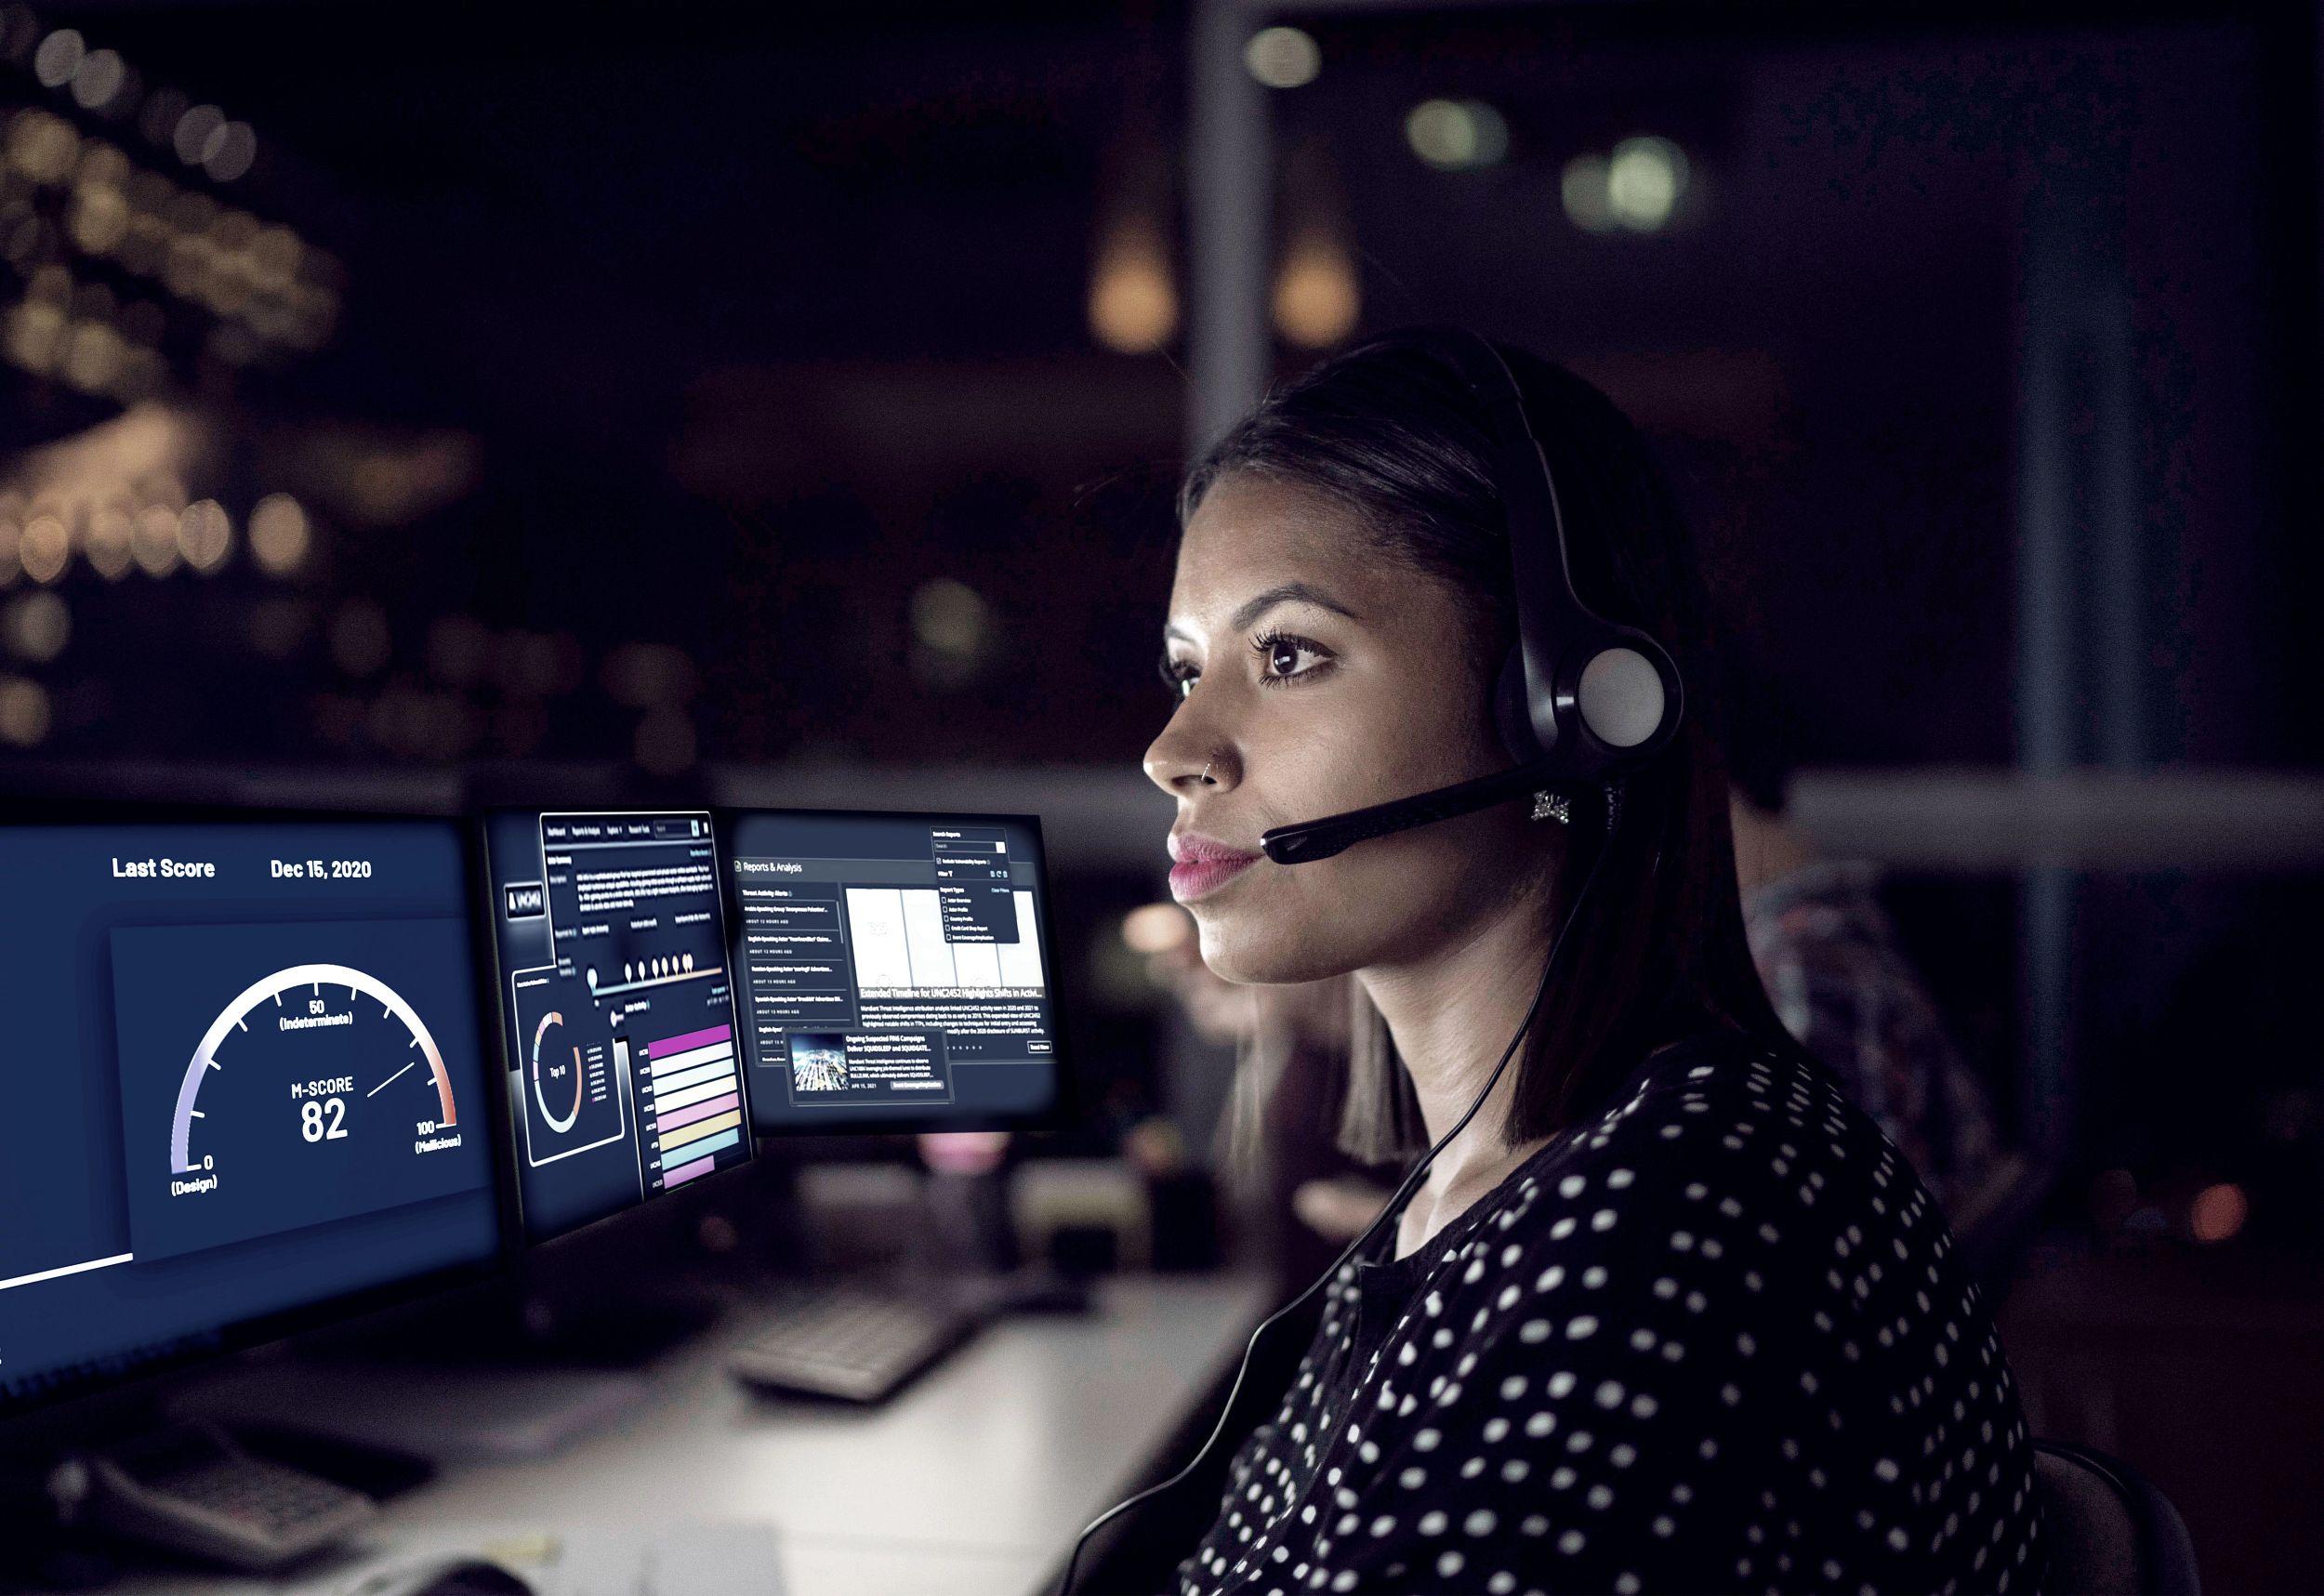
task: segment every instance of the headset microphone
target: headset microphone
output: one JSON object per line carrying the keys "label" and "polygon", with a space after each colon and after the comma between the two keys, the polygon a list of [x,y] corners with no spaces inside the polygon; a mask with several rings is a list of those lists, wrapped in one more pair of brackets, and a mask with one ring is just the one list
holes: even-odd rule
{"label": "headset microphone", "polygon": [[1496,727],[1513,765],[1500,772],[1364,809],[1269,830],[1259,841],[1275,864],[1293,864],[1330,857],[1363,840],[1442,821],[1533,793],[1537,816],[1550,811],[1549,789],[1597,785],[1658,754],[1675,734],[1684,704],[1681,680],[1670,655],[1647,633],[1609,621],[1585,605],[1574,588],[1559,495],[1515,378],[1499,350],[1480,336],[1458,327],[1428,327],[1390,334],[1358,353],[1406,349],[1427,355],[1459,376],[1483,404],[1496,486],[1504,508],[1519,635],[1497,679],[1493,706]]}

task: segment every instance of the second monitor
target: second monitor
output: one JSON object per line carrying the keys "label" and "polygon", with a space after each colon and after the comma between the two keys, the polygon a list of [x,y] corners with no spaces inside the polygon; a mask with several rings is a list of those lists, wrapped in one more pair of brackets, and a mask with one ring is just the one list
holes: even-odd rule
{"label": "second monitor", "polygon": [[542,1240],[669,1191],[750,1156],[750,1116],[735,1028],[722,890],[710,817],[705,811],[586,813],[497,811],[487,816],[487,848],[495,898],[493,912],[520,1198],[526,1233]]}

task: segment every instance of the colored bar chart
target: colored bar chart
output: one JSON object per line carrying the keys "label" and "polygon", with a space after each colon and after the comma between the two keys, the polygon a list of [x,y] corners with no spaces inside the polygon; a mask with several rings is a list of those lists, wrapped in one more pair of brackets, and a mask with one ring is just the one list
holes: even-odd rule
{"label": "colored bar chart", "polygon": [[745,1133],[737,1057],[732,1025],[722,1024],[650,1042],[639,1071],[641,1100],[649,1121],[645,1146],[659,1185],[665,1192],[718,1168],[720,1155],[741,1146]]}

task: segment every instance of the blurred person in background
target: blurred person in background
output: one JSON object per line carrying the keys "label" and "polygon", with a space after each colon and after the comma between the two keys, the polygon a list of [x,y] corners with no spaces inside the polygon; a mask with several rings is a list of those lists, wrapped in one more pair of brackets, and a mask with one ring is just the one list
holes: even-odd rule
{"label": "blurred person in background", "polygon": [[1528,425],[1555,468],[1572,581],[1600,614],[1650,631],[1677,662],[1688,694],[1675,741],[1615,787],[1573,787],[1566,805],[1512,801],[1292,867],[1258,851],[1263,832],[1506,769],[1490,692],[1516,635],[1508,529],[1485,399],[1441,358],[1399,342],[1342,353],[1271,396],[1216,445],[1186,482],[1163,667],[1179,698],[1144,766],[1177,804],[1170,887],[1197,920],[1201,959],[1226,981],[1284,985],[1353,977],[1347,1144],[1380,1162],[1437,1151],[1408,1195],[1331,1279],[1298,1375],[1235,1456],[1215,1523],[1176,1571],[1180,1589],[1700,1589],[1758,1585],[2035,1589],[2047,1562],[2026,1421],[1988,1312],[1960,1267],[1947,1222],[1900,1152],[1782,1026],[1751,962],[1739,904],[1707,608],[1685,527],[1634,429],[1594,388],[1549,363],[1504,350]]}
{"label": "blurred person in background", "polygon": [[1222,981],[1201,961],[1195,925],[1182,908],[1159,904],[1133,912],[1142,918],[1136,942],[1153,983],[1171,995],[1198,1037],[1237,1053],[1230,1111],[1221,1120],[1219,1159],[1244,1222],[1256,1229],[1275,1277],[1278,1299],[1287,1299],[1310,1284],[1376,1216],[1389,1195],[1390,1170],[1354,1156],[1341,1143],[1352,1006],[1360,996],[1347,976],[1303,984],[1248,985]]}
{"label": "blurred person in background", "polygon": [[1728,692],[1723,748],[1730,778],[1730,820],[1746,930],[1754,962],[1784,1026],[1829,1068],[1910,1160],[1960,1233],[1985,1217],[2024,1165],[2000,1146],[1987,1090],[1952,1041],[1889,916],[1876,896],[1882,869],[1869,861],[1824,858],[1786,819],[1788,789],[1795,764],[1790,716],[1765,676],[1737,649],[1723,662]]}

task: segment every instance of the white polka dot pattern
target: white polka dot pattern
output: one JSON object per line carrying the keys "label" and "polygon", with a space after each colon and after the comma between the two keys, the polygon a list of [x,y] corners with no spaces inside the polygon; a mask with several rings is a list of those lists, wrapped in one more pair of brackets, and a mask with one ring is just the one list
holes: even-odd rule
{"label": "white polka dot pattern", "polygon": [[[1961,1275],[1943,1218],[1906,1160],[1821,1067],[1720,1034],[1651,1058],[1617,1092],[1603,1116],[1545,1148],[1410,1260],[1342,1268],[1284,1403],[1235,1455],[1218,1521],[1178,1573],[1182,1596],[1311,1591],[2036,1591],[2045,1569],[2042,1530],[2021,1404],[1985,1306]],[[1385,1260],[1393,1222],[1370,1250]]]}

